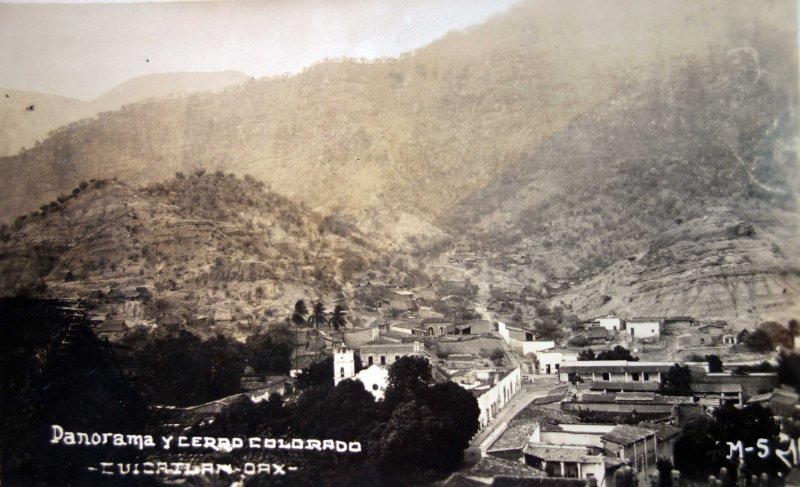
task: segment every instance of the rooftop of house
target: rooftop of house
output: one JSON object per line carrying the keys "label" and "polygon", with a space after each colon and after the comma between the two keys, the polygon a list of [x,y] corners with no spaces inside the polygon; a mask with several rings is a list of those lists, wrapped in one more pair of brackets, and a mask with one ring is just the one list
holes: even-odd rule
{"label": "rooftop of house", "polygon": [[656,381],[639,382],[629,381],[631,382],[617,381],[591,381],[587,383],[590,390],[606,390],[610,389],[615,390],[617,389],[629,391],[650,391],[652,392],[660,390],[660,383]]}
{"label": "rooftop of house", "polygon": [[456,472],[454,473],[440,484],[443,487],[485,487],[486,483],[482,480],[473,479],[464,474]]}
{"label": "rooftop of house", "polygon": [[605,457],[601,454],[592,455],[587,447],[568,447],[545,444],[530,444],[524,448],[524,454],[546,461],[588,463],[604,463]]}
{"label": "rooftop of house", "polygon": [[607,329],[603,327],[594,327],[590,329],[588,336],[591,339],[609,339],[609,334]]}
{"label": "rooftop of house", "polygon": [[580,395],[579,402],[592,403],[612,403],[649,401],[658,404],[691,404],[695,401],[692,396],[665,396],[648,392],[624,393],[611,393],[589,392],[585,392]]}
{"label": "rooftop of house", "polygon": [[469,469],[469,475],[481,477],[493,477],[503,475],[511,476],[519,478],[531,478],[544,477],[543,473],[524,464],[503,458],[490,455],[483,456],[479,462]]}
{"label": "rooftop of house", "polygon": [[[586,479],[570,478],[545,477],[541,478],[520,478],[509,476],[496,476],[491,483],[492,487],[585,487],[587,483]],[[610,459],[606,458],[606,468],[609,468]]]}
{"label": "rooftop of house", "polygon": [[616,373],[633,372],[667,372],[675,364],[671,362],[650,362],[615,360],[609,361],[565,361],[561,366],[560,371],[563,373],[571,373],[612,372]]}
{"label": "rooftop of house", "polygon": [[575,416],[562,411],[559,409],[553,409],[545,406],[530,404],[525,408],[516,416],[515,420],[527,419],[536,421],[543,425],[547,423],[574,424],[579,423],[579,419]]}
{"label": "rooftop of house", "polygon": [[579,433],[602,434],[606,433],[613,429],[616,425],[581,423],[577,424],[567,423],[543,423],[541,426],[541,432],[566,432]]}
{"label": "rooftop of house", "polygon": [[510,422],[507,428],[488,448],[488,452],[503,450],[522,450],[528,443],[539,423],[536,419],[515,419]]}
{"label": "rooftop of house", "polygon": [[646,422],[641,422],[636,426],[646,429],[655,431],[656,435],[658,441],[664,441],[676,437],[681,434],[681,429],[666,423]]}
{"label": "rooftop of house", "polygon": [[[376,340],[363,345],[360,349],[361,354],[376,353],[388,354],[392,353],[407,354],[415,352],[415,343],[411,342],[406,343],[388,342]],[[426,353],[426,349],[422,343],[419,343],[417,353],[421,354]]]}
{"label": "rooftop of house", "polygon": [[612,442],[619,445],[629,445],[655,435],[655,431],[635,426],[627,425],[617,425],[615,428],[601,437],[602,440]]}

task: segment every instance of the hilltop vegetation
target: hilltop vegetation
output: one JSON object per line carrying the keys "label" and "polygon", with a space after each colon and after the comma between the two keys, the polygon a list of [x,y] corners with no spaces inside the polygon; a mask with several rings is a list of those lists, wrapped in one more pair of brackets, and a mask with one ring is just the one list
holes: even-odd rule
{"label": "hilltop vegetation", "polygon": [[[745,41],[761,42],[753,32],[781,25],[782,5],[756,12],[749,8],[725,5],[726,17],[717,16],[714,4],[647,4],[625,9],[596,7],[590,16],[580,4],[525,4],[480,26],[451,35],[401,59],[379,62],[333,61],[314,66],[298,76],[258,80],[220,93],[142,102],[61,128],[39,146],[3,161],[5,187],[0,215],[11,218],[45,202],[31,199],[51,199],[86,178],[115,178],[138,185],[165,179],[177,171],[187,172],[197,166],[250,174],[314,208],[342,208],[357,215],[358,221],[403,234],[417,229],[499,175],[509,165],[537,153],[541,144],[570,125],[573,120],[644,79],[657,79],[691,57],[703,64]],[[561,188],[562,166],[555,174],[535,168],[540,184]],[[793,33],[776,28],[774,36],[782,43]],[[792,72],[790,66],[769,66],[770,72]],[[619,33],[610,37],[597,24]]]}
{"label": "hilltop vegetation", "polygon": [[240,178],[218,171],[212,174],[198,169],[189,175],[178,174],[175,178],[136,189],[116,181],[93,181],[80,184],[70,196],[64,196],[2,229],[0,266],[4,275],[2,294],[9,295],[37,291],[64,297],[83,298],[95,289],[147,287],[156,298],[142,308],[128,313],[133,317],[153,319],[166,312],[181,316],[209,315],[219,308],[231,312],[233,321],[243,318],[255,323],[275,312],[277,306],[289,311],[295,295],[333,296],[356,273],[368,270],[379,273],[385,264],[376,263],[380,242],[351,228],[337,228],[337,232],[325,231],[332,224],[318,215],[268,190],[251,177]]}
{"label": "hilltop vegetation", "polygon": [[[272,300],[291,291],[298,297],[330,292],[367,268],[385,249],[404,248],[412,258],[380,256],[381,265],[401,266],[408,276],[420,260],[446,279],[472,278],[486,295],[489,285],[518,284],[552,300],[554,280],[562,288],[586,283],[581,292],[559,296],[576,314],[603,311],[659,313],[688,302],[700,315],[721,310],[742,321],[774,310],[779,321],[800,292],[795,265],[800,249],[781,217],[796,215],[798,114],[796,31],[794,6],[788,1],[762,6],[708,2],[638,3],[624,10],[600,4],[589,11],[576,2],[542,4],[530,2],[472,29],[452,34],[398,60],[330,60],[295,76],[257,80],[219,93],[137,103],[63,127],[32,149],[2,160],[0,215],[6,222],[71,190],[82,179],[118,178],[119,184],[148,187],[140,222],[126,221],[121,210],[95,210],[92,216],[112,217],[157,236],[140,249],[118,244],[134,235],[118,234],[107,247],[131,252],[123,261],[101,249],[95,256],[76,255],[60,237],[34,245],[61,245],[71,260],[68,269],[46,250],[12,250],[26,259],[11,275],[26,275],[12,284],[38,287],[69,271],[79,282],[93,277],[91,268],[117,266],[103,276],[138,272],[159,291],[180,294],[187,307],[213,308],[212,303]],[[439,266],[438,256],[461,244],[479,256],[468,265]],[[225,172],[225,178],[193,175],[197,166]],[[252,174],[241,189],[229,184],[229,174]],[[261,182],[275,191],[265,198],[250,195]],[[709,272],[700,279],[688,279],[683,273],[695,268]],[[315,280],[314,289],[300,289],[306,280]],[[642,288],[628,284],[648,280]]]}

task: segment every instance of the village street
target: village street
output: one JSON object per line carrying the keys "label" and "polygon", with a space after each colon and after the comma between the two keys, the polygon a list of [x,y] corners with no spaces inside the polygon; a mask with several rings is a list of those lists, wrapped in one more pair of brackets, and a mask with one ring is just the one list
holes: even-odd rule
{"label": "village street", "polygon": [[483,431],[479,432],[471,442],[471,447],[478,448],[485,447],[500,435],[510,421],[521,411],[526,407],[535,399],[548,396],[550,391],[557,385],[556,378],[537,378],[536,383],[524,384],[520,390],[489,424]]}

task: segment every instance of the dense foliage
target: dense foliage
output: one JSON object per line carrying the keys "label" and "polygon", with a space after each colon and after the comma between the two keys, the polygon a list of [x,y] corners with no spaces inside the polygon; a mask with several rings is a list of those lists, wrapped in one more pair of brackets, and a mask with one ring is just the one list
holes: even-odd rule
{"label": "dense foliage", "polygon": [[136,354],[133,367],[152,402],[158,404],[184,406],[199,404],[240,392],[240,378],[247,365],[252,366],[256,373],[280,375],[288,374],[291,364],[292,348],[286,337],[281,338],[281,333],[252,335],[244,344],[221,335],[205,340],[187,331],[183,330],[174,335],[158,337],[138,337],[142,341]]}
{"label": "dense foliage", "polygon": [[[2,299],[0,303],[0,483],[11,485],[64,485],[64,479],[72,479],[75,485],[102,485],[100,477],[89,474],[86,466],[101,461],[120,461],[123,449],[82,448],[78,450],[50,444],[51,425],[59,424],[69,431],[112,431],[124,433],[141,433],[148,428],[149,417],[142,397],[119,368],[108,344],[98,339],[83,316],[69,309],[65,302],[28,299]],[[127,449],[125,459],[129,461],[137,454]]]}
{"label": "dense foliage", "polygon": [[682,396],[691,395],[691,383],[692,377],[691,372],[688,366],[683,366],[676,363],[669,369],[662,379],[660,390],[661,394],[667,395]]}
{"label": "dense foliage", "polygon": [[[247,399],[239,399],[224,409],[211,423],[205,422],[194,428],[205,435],[230,434],[304,438],[332,438],[343,441],[359,441],[364,449],[362,454],[351,456],[322,452],[293,456],[287,452],[288,457],[300,470],[286,481],[290,483],[316,483],[333,476],[344,484],[378,483],[383,484],[424,482],[458,468],[471,438],[478,430],[479,411],[476,400],[470,392],[451,382],[437,384],[433,383],[430,364],[424,357],[401,357],[389,368],[389,384],[384,401],[376,401],[359,381],[345,380],[333,387],[331,359],[312,364],[299,375],[297,385],[302,391],[294,400],[284,402],[277,394],[257,404]],[[247,485],[261,485],[272,479],[255,477],[248,479]]]}
{"label": "dense foliage", "polygon": [[720,467],[728,467],[729,471],[736,472],[738,465],[738,457],[728,460],[730,449],[727,442],[735,443],[741,441],[744,448],[753,447],[752,454],[745,454],[745,471],[753,473],[784,471],[774,454],[762,460],[755,453],[758,439],[762,438],[768,440],[772,448],[777,447],[780,428],[770,410],[756,404],[739,409],[729,404],[715,410],[712,417],[700,416],[691,419],[683,426],[681,435],[674,447],[675,465],[684,475],[693,478],[699,478],[719,472]]}
{"label": "dense foliage", "polygon": [[617,345],[612,349],[598,352],[594,352],[591,348],[580,352],[578,356],[578,361],[615,360],[638,361],[638,357],[632,355],[630,351],[621,345]]}

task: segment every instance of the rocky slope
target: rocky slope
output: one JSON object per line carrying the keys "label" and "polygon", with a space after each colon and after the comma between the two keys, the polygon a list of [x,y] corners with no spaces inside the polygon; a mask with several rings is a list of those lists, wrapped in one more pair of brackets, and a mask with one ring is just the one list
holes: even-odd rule
{"label": "rocky slope", "polygon": [[[451,35],[401,59],[370,63],[346,61],[324,63],[296,76],[255,81],[217,93],[138,103],[61,128],[43,143],[16,156],[0,159],[0,219],[8,220],[70,190],[80,179],[116,177],[133,188],[201,167],[251,174],[281,193],[332,216],[337,226],[390,233],[400,243],[407,235],[450,235],[453,239],[413,245],[415,261],[437,258],[455,242],[473,253],[473,269],[447,269],[447,276],[468,275],[486,290],[495,282],[546,287],[582,285],[557,298],[584,314],[614,310],[638,315],[676,312],[681,302],[702,317],[713,315],[743,321],[790,312],[797,293],[797,226],[782,223],[797,214],[798,69],[794,2],[754,4],[718,2],[637,3],[624,10],[602,3],[589,10],[580,2],[552,3],[529,2],[476,28]],[[127,190],[155,204],[135,227],[148,224],[159,237],[154,258],[170,258],[161,268],[137,246],[129,271],[144,263],[153,285],[171,292],[185,280],[204,286],[244,274],[252,254],[242,251],[238,262],[216,272],[210,260],[182,262],[168,257],[183,247],[182,234],[149,219],[187,223],[167,211],[170,192],[145,195]],[[255,274],[280,285],[294,273],[335,269],[344,249],[334,250],[321,269],[304,269],[297,262],[312,261],[307,253],[293,254],[293,238],[318,240],[283,229],[278,254],[293,256],[274,276],[254,262]],[[38,257],[19,260],[10,276],[46,271],[52,285],[55,274],[71,270],[45,250]],[[226,241],[226,208],[206,201],[202,225]],[[31,252],[48,243],[34,237],[44,223],[30,229]],[[203,232],[191,221],[190,244],[199,247]],[[724,233],[741,225],[755,232],[742,238]],[[244,236],[254,242],[260,234],[246,230]],[[225,265],[226,249],[216,246]]]}
{"label": "rocky slope", "polygon": [[729,208],[707,208],[702,217],[673,225],[650,242],[645,250],[613,264],[602,273],[559,296],[557,300],[585,318],[614,313],[627,317],[642,316],[690,315],[705,320],[723,320],[738,328],[751,327],[758,323],[769,320],[784,323],[800,315],[800,267],[797,262],[798,248],[796,236],[799,230],[796,214],[781,212],[768,219],[759,218],[752,212],[745,221],[741,211],[734,212]]}
{"label": "rocky slope", "polygon": [[217,308],[231,312],[233,320],[256,322],[276,311],[279,322],[298,299],[326,298],[328,304],[357,273],[371,271],[378,274],[383,267],[377,262],[382,244],[345,223],[323,218],[269,191],[252,178],[239,179],[223,173],[205,174],[200,172],[137,189],[115,181],[94,181],[83,183],[70,195],[43,207],[34,214],[20,218],[10,227],[3,227],[0,248],[0,291],[3,295],[41,293],[66,298],[86,298],[93,290],[148,288],[154,299],[145,310],[129,310],[128,317],[155,319],[160,314],[168,311],[178,316],[212,315]]}

